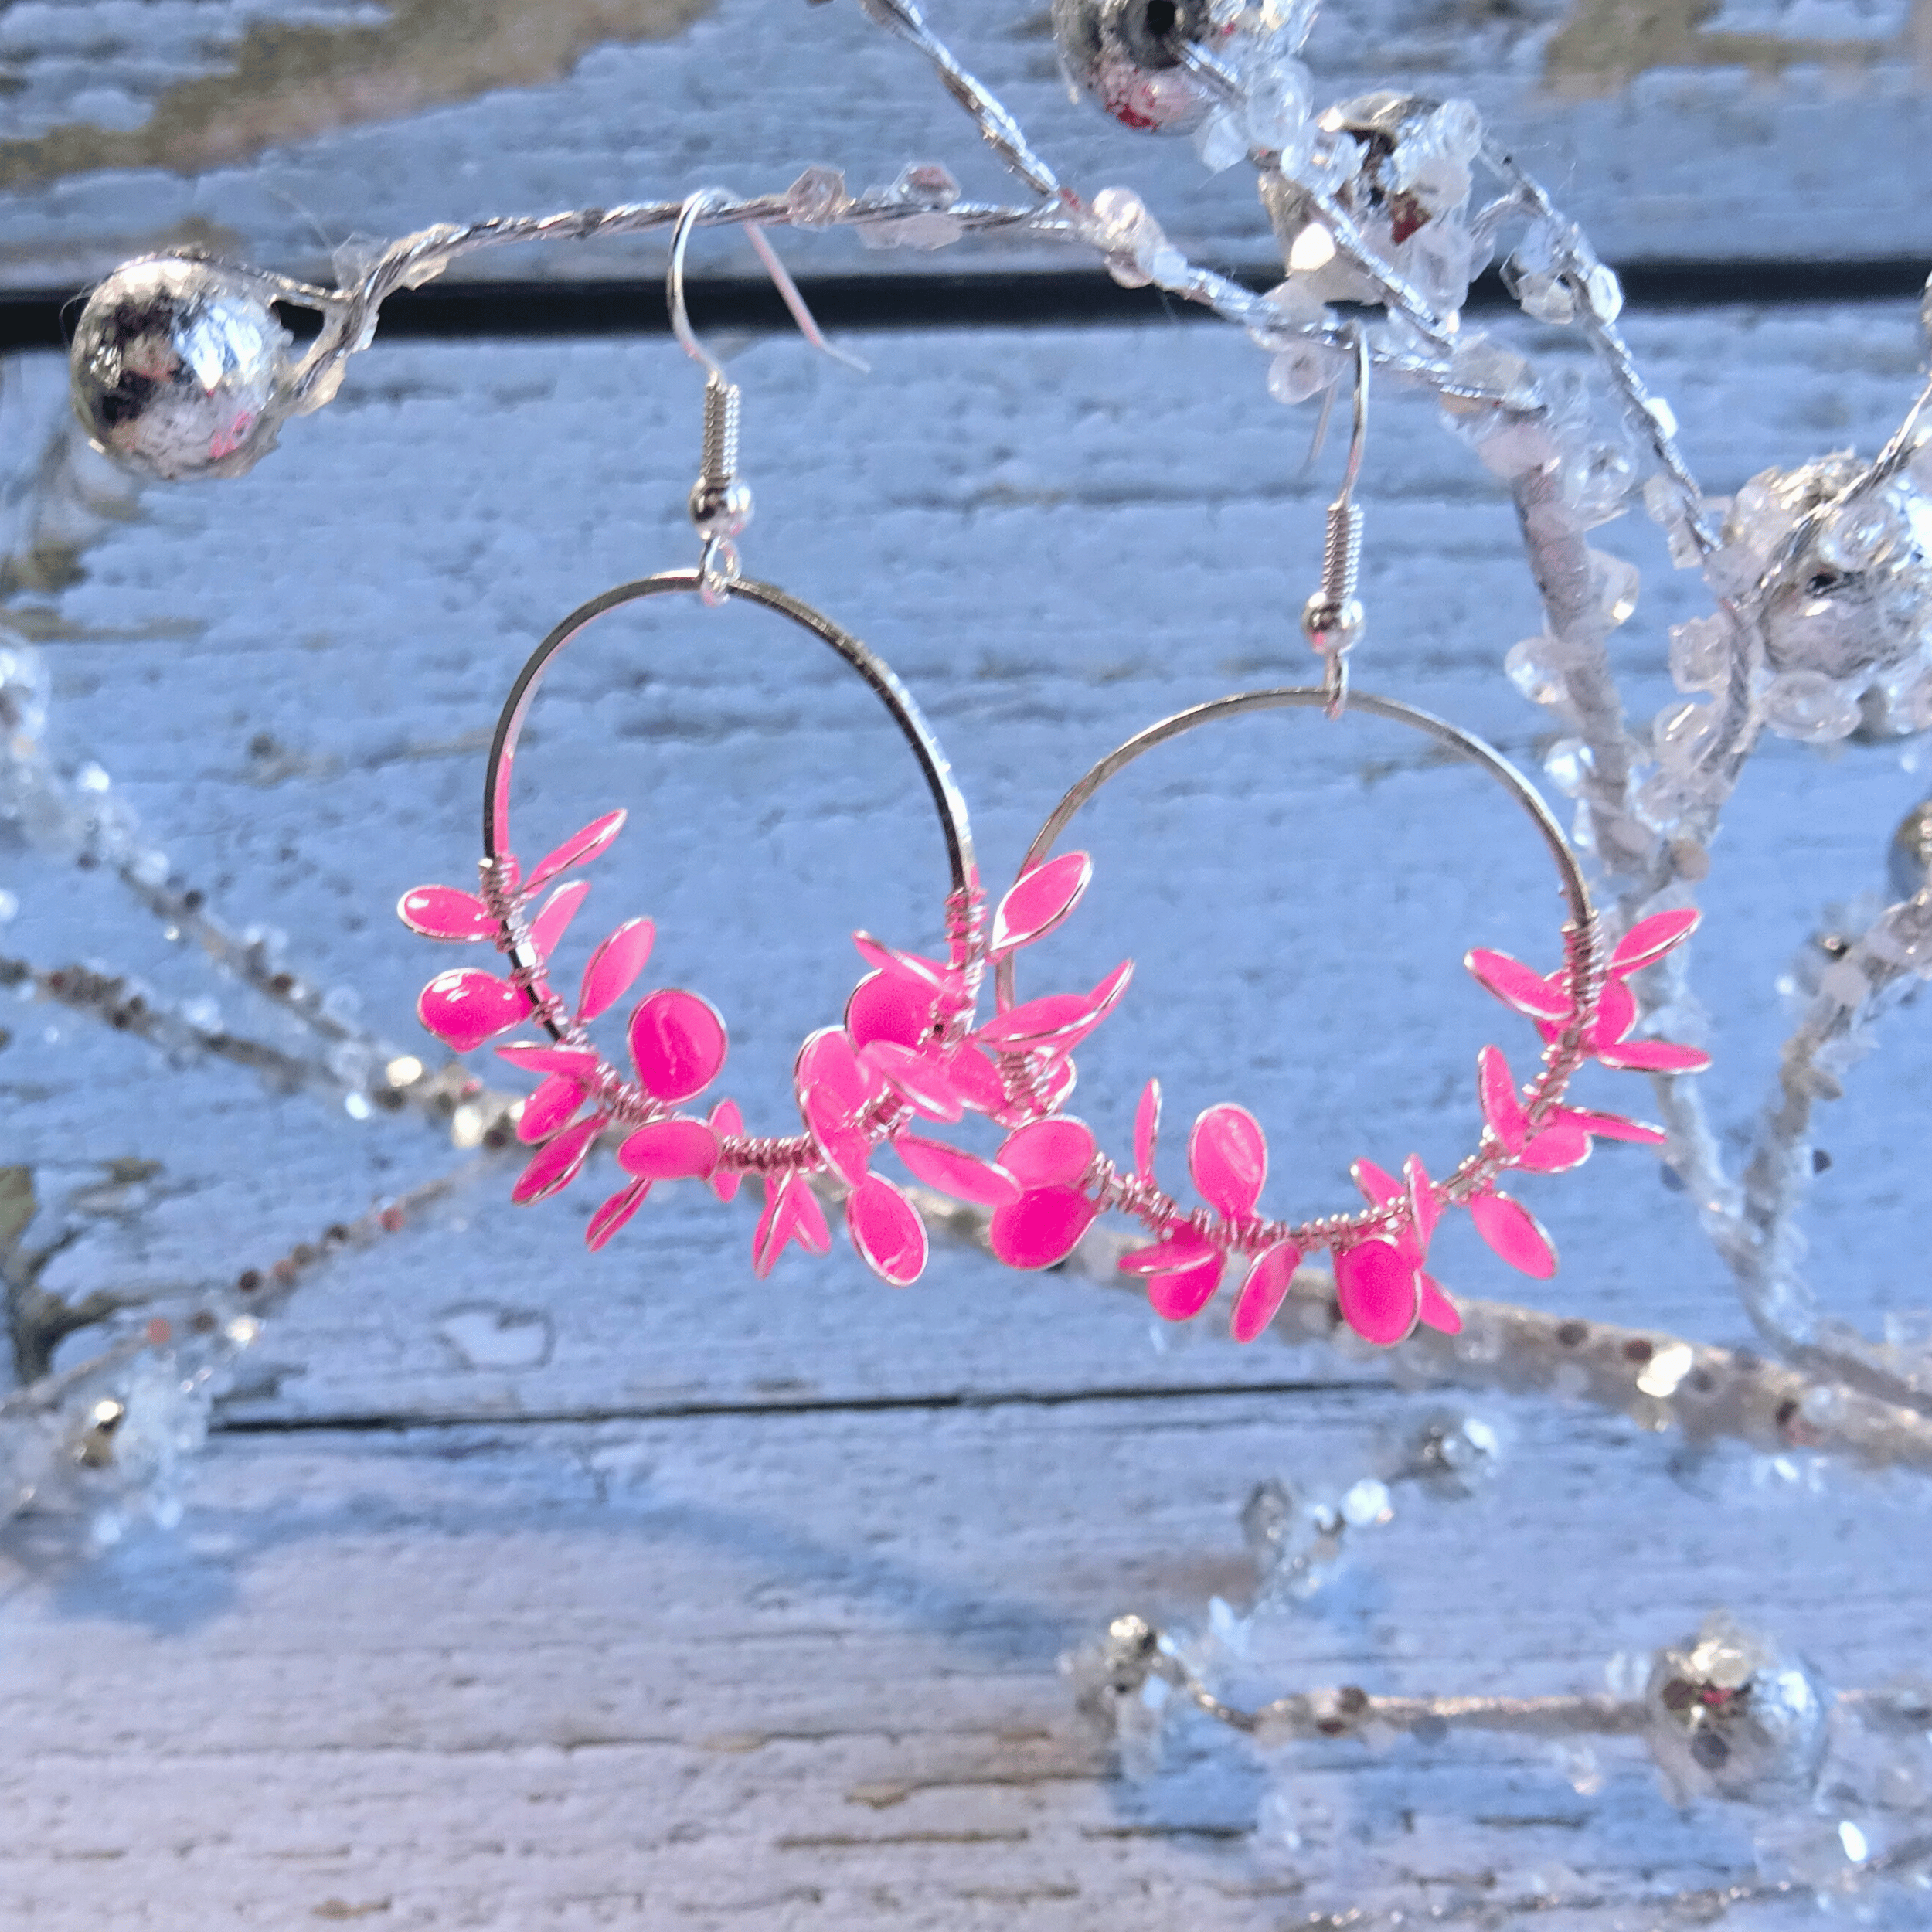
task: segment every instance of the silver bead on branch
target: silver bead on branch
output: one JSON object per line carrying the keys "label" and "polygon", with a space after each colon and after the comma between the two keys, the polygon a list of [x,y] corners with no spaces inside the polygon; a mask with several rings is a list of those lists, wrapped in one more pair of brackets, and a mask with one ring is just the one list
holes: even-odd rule
{"label": "silver bead on branch", "polygon": [[741,395],[739,387],[713,375],[708,378],[704,394],[704,423],[701,471],[689,496],[689,510],[694,527],[707,543],[739,536],[751,521],[754,507],[752,490],[737,478]]}

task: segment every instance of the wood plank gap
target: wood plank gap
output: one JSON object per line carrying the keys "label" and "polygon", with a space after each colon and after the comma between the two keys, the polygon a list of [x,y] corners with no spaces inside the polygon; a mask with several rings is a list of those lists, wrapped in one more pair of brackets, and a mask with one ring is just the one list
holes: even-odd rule
{"label": "wood plank gap", "polygon": [[[1126,289],[1097,268],[1057,271],[801,278],[801,286],[822,325],[836,331],[898,331],[980,328],[1038,328],[1212,320],[1207,311],[1151,288]],[[419,291],[399,292],[385,304],[378,342],[658,337],[669,333],[662,285],[657,280],[440,282]],[[1925,285],[1927,264],[1916,257],[1838,261],[1632,261],[1618,268],[1631,308],[1668,310],[1893,301],[1916,296]],[[791,323],[768,281],[747,277],[693,281],[689,288],[694,320],[700,329],[760,333],[787,329]],[[80,298],[71,291],[28,291],[0,295],[0,352],[64,348]],[[1477,313],[1513,307],[1494,268],[1473,286],[1468,308]],[[1279,267],[1257,264],[1237,272],[1237,279],[1259,291],[1280,280]],[[298,337],[313,332],[313,318],[291,312]]]}
{"label": "wood plank gap", "polygon": [[505,1427],[523,1428],[733,1417],[769,1418],[809,1416],[1073,1407],[1110,1403],[1171,1403],[1223,1398],[1322,1395],[1383,1388],[1380,1383],[1343,1379],[1311,1379],[1270,1382],[1172,1385],[1121,1384],[1054,1389],[944,1392],[890,1396],[605,1405],[492,1413],[423,1412],[366,1415],[340,1412],[283,1417],[216,1417],[210,1427],[214,1433],[240,1435],[390,1433]]}

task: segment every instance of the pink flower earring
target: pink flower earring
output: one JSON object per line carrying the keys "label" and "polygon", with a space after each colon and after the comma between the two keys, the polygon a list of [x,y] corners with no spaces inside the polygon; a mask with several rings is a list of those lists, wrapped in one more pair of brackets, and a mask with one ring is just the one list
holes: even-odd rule
{"label": "pink flower earring", "polygon": [[[537,1149],[512,1189],[514,1201],[533,1204],[571,1185],[600,1138],[612,1135],[625,1182],[590,1217],[586,1242],[600,1250],[634,1216],[657,1182],[696,1178],[729,1200],[747,1176],[762,1182],[765,1201],[752,1241],[753,1270],[762,1278],[789,1243],[824,1254],[832,1236],[812,1177],[833,1175],[845,1188],[845,1218],[852,1244],[875,1272],[895,1286],[916,1280],[927,1258],[927,1231],[906,1193],[872,1169],[876,1154],[889,1146],[912,1176],[955,1197],[998,1207],[1021,1199],[1020,1181],[997,1165],[915,1128],[974,1111],[1014,1125],[1064,1100],[1072,1085],[1071,1047],[1117,1001],[1129,974],[1124,967],[1094,996],[1072,996],[1089,1022],[1035,1031],[1025,1011],[975,1026],[984,971],[1054,928],[1077,903],[1089,875],[1084,855],[1072,853],[1030,872],[986,919],[967,811],[945,756],[909,692],[881,658],[826,617],[781,590],[743,576],[734,540],[750,520],[752,495],[736,474],[740,393],[690,331],[683,294],[684,258],[691,230],[715,205],[703,192],[687,201],[672,238],[669,301],[678,339],[707,369],[703,465],[689,506],[704,548],[696,568],[665,571],[608,590],[571,613],[539,645],[516,679],[499,717],[485,774],[480,891],[426,886],[403,895],[398,915],[417,934],[440,940],[493,944],[509,961],[507,975],[460,967],[432,978],[417,1003],[422,1023],[456,1052],[468,1052],[532,1019],[548,1038],[499,1045],[502,1057],[541,1079],[520,1112],[518,1134]],[[655,930],[649,918],[629,918],[590,951],[573,1002],[557,990],[556,954],[590,887],[573,874],[608,849],[625,821],[621,809],[598,818],[526,869],[511,843],[510,789],[519,736],[546,669],[598,616],[647,598],[696,595],[707,606],[745,601],[778,614],[830,648],[872,687],[917,758],[939,816],[950,868],[942,958],[926,958],[855,934],[866,965],[839,1026],[820,1028],[803,1043],[794,1068],[799,1131],[776,1136],[750,1135],[733,1100],[691,1111],[723,1070],[728,1049],[726,1021],[701,995],[668,987],[646,992],[628,1021],[628,1070],[607,1058],[590,1028],[630,994],[649,961]],[[808,338],[826,348],[797,291],[757,228],[747,230]]]}
{"label": "pink flower earring", "polygon": [[[1411,1155],[1399,1178],[1365,1158],[1352,1168],[1366,1208],[1292,1224],[1258,1212],[1269,1162],[1266,1134],[1251,1113],[1233,1104],[1210,1107],[1192,1124],[1187,1166],[1201,1206],[1182,1207],[1155,1179],[1161,1090],[1150,1080],[1136,1109],[1131,1164],[1110,1160],[1086,1124],[1060,1113],[1054,1095],[1042,1094],[1037,1119],[1017,1128],[1000,1150],[997,1163],[1022,1182],[1022,1192],[994,1212],[990,1242],[998,1257],[1015,1267],[1043,1268],[1065,1258],[1099,1213],[1113,1209],[1134,1216],[1155,1240],[1122,1260],[1123,1270],[1145,1277],[1155,1311],[1174,1321],[1192,1318],[1211,1301],[1237,1257],[1243,1267],[1230,1324],[1237,1341],[1252,1341],[1271,1322],[1302,1260],[1325,1250],[1332,1257],[1341,1314],[1355,1331],[1379,1345],[1403,1341],[1420,1322],[1454,1333],[1461,1320],[1426,1266],[1433,1234],[1446,1211],[1466,1209],[1483,1240],[1506,1263],[1531,1277],[1549,1277],[1557,1267],[1554,1244],[1527,1209],[1498,1186],[1510,1170],[1556,1173],[1580,1165],[1597,1138],[1662,1145],[1660,1128],[1565,1103],[1573,1076],[1592,1059],[1613,1068],[1692,1073],[1709,1064],[1702,1050],[1661,1040],[1628,1039],[1637,1010],[1627,980],[1689,937],[1699,917],[1693,910],[1661,913],[1639,922],[1605,954],[1600,920],[1574,853],[1536,791],[1498,752],[1458,726],[1395,699],[1349,694],[1346,655],[1363,624],[1355,590],[1361,512],[1352,499],[1366,431],[1368,356],[1358,335],[1355,429],[1345,481],[1329,512],[1323,586],[1304,611],[1304,628],[1326,666],[1321,685],[1247,692],[1202,705],[1155,724],[1102,759],[1065,795],[1031,845],[1021,883],[1069,863],[1050,856],[1056,841],[1083,806],[1112,777],[1152,748],[1206,724],[1258,710],[1320,707],[1334,719],[1351,709],[1420,731],[1485,770],[1528,815],[1556,863],[1569,917],[1561,932],[1562,965],[1547,977],[1506,956],[1478,949],[1465,961],[1478,982],[1539,1030],[1542,1066],[1522,1085],[1498,1047],[1483,1048],[1475,1077],[1484,1126],[1478,1147],[1440,1180]],[[1014,960],[997,962],[996,1004],[1009,1021],[1050,1003],[1018,1004]]]}

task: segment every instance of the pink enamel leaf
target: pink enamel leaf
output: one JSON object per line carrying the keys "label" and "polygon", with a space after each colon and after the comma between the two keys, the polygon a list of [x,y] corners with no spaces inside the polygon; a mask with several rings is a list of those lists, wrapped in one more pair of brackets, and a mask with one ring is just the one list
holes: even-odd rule
{"label": "pink enamel leaf", "polygon": [[1712,1063],[1709,1053],[1693,1046],[1657,1039],[1621,1042],[1599,1049],[1597,1056],[1602,1064],[1614,1070],[1675,1073],[1693,1073],[1705,1070]]}
{"label": "pink enamel leaf", "polygon": [[1556,1273],[1557,1259],[1553,1241],[1536,1219],[1520,1202],[1501,1193],[1492,1192],[1473,1196],[1468,1205],[1478,1233],[1492,1250],[1510,1266],[1533,1278],[1549,1279]]}
{"label": "pink enamel leaf", "polygon": [[1335,1253],[1334,1263],[1338,1305],[1347,1325],[1371,1342],[1381,1346],[1393,1345],[1407,1337],[1417,1322],[1420,1298],[1417,1272],[1411,1263],[1388,1242],[1371,1239]]}
{"label": "pink enamel leaf", "polygon": [[936,1053],[879,1041],[865,1049],[862,1063],[877,1070],[916,1111],[931,1119],[953,1122],[961,1118],[964,1106],[953,1088],[944,1061]]}
{"label": "pink enamel leaf", "polygon": [[565,932],[591,889],[588,880],[577,880],[560,885],[530,924],[530,936],[536,950],[546,961],[553,956]]}
{"label": "pink enamel leaf", "polygon": [[861,980],[848,1001],[844,1018],[845,1030],[853,1046],[859,1049],[881,1041],[909,1047],[917,1046],[930,1030],[933,1015],[933,994],[924,985],[881,971],[871,973]]}
{"label": "pink enamel leaf", "polygon": [[1190,1174],[1202,1199],[1226,1219],[1242,1219],[1253,1214],[1267,1172],[1267,1147],[1263,1128],[1251,1114],[1236,1104],[1223,1104],[1206,1109],[1197,1119],[1190,1134],[1188,1158]]}
{"label": "pink enamel leaf", "polygon": [[1521,1151],[1517,1162],[1525,1171],[1552,1174],[1569,1172],[1587,1160],[1592,1148],[1589,1134],[1573,1121],[1555,1117],[1546,1122]]}
{"label": "pink enamel leaf", "polygon": [[1022,1190],[1017,1180],[1002,1167],[947,1144],[902,1131],[892,1143],[902,1161],[916,1178],[940,1192],[957,1199],[998,1207],[1018,1199]]}
{"label": "pink enamel leaf", "polygon": [[1075,1188],[1062,1185],[1032,1189],[994,1212],[989,1227],[989,1242],[995,1257],[1009,1266],[1029,1270],[1048,1267],[1066,1259],[1098,1213],[1098,1209]]}
{"label": "pink enamel leaf", "polygon": [[821,1086],[808,1087],[798,1097],[801,1114],[813,1142],[832,1171],[849,1185],[856,1185],[864,1179],[870,1165],[871,1142],[856,1124],[852,1110],[844,1097],[833,1088]]}
{"label": "pink enamel leaf", "polygon": [[560,872],[595,859],[610,846],[623,828],[628,813],[621,808],[581,828],[540,860],[523,884],[526,893],[532,895]]}
{"label": "pink enamel leaf", "polygon": [[598,1058],[594,1049],[510,1042],[494,1049],[505,1061],[524,1070],[546,1073],[563,1073],[587,1082],[597,1076]]}
{"label": "pink enamel leaf", "polygon": [[1403,1175],[1410,1213],[1410,1224],[1418,1256],[1426,1255],[1440,1216],[1441,1203],[1420,1155],[1411,1155],[1404,1164]]}
{"label": "pink enamel leaf", "polygon": [[1216,1243],[1190,1223],[1180,1222],[1170,1226],[1155,1244],[1124,1253],[1116,1264],[1122,1273],[1150,1276],[1192,1269],[1206,1259],[1222,1252]]}
{"label": "pink enamel leaf", "polygon": [[872,1175],[855,1188],[845,1202],[846,1226],[855,1247],[873,1272],[895,1287],[909,1285],[923,1273],[927,1258],[927,1237],[922,1220],[910,1202],[896,1189],[881,1177]]}
{"label": "pink enamel leaf", "polygon": [[1072,913],[1090,884],[1094,868],[1089,854],[1074,851],[1044,862],[1026,872],[1000,901],[992,921],[989,956],[995,960],[1033,943],[1054,930]]}
{"label": "pink enamel leaf", "polygon": [[1004,1081],[997,1067],[984,1053],[969,1044],[960,1046],[945,1060],[946,1073],[952,1090],[966,1108],[989,1116],[998,1115],[1008,1104]]}
{"label": "pink enamel leaf", "polygon": [[607,1011],[628,992],[648,962],[655,940],[655,923],[648,917],[637,917],[624,922],[600,943],[587,964],[581,985],[577,1018],[587,1023]]}
{"label": "pink enamel leaf", "polygon": [[1516,1012],[1533,1019],[1560,1022],[1567,1018],[1572,1008],[1566,992],[1510,956],[1478,947],[1465,955],[1465,967],[1487,990]]}
{"label": "pink enamel leaf", "polygon": [[775,1179],[766,1179],[764,1204],[753,1236],[752,1255],[754,1277],[762,1281],[769,1276],[779,1254],[789,1238],[792,1216],[787,1208],[782,1222],[780,1216],[795,1178],[788,1175]]}
{"label": "pink enamel leaf", "polygon": [[1702,914],[1695,908],[1659,913],[1641,920],[1622,937],[1612,951],[1607,969],[1611,974],[1621,976],[1636,972],[1654,963],[1688,937],[1700,922]]}
{"label": "pink enamel leaf", "polygon": [[1514,1077],[1503,1054],[1494,1046],[1485,1046],[1478,1055],[1478,1097],[1485,1119],[1505,1150],[1514,1155],[1523,1148],[1529,1136],[1529,1124],[1519,1100]]}
{"label": "pink enamel leaf", "polygon": [[570,1074],[556,1072],[548,1076],[523,1104],[516,1128],[519,1140],[531,1144],[545,1141],[566,1124],[582,1105],[587,1090],[585,1083]]}
{"label": "pink enamel leaf", "polygon": [[1403,1184],[1374,1162],[1365,1158],[1352,1163],[1351,1175],[1365,1199],[1372,1207],[1380,1207],[1403,1199],[1406,1192]]}
{"label": "pink enamel leaf", "polygon": [[853,934],[854,946],[867,964],[879,970],[935,993],[944,990],[956,976],[950,968],[922,956],[901,952],[861,930]]}
{"label": "pink enamel leaf", "polygon": [[634,1180],[605,1200],[593,1214],[585,1231],[585,1246],[594,1252],[600,1250],[635,1214],[648,1194],[651,1183],[648,1180]]}
{"label": "pink enamel leaf", "polygon": [[1154,1180],[1161,1115],[1162,1095],[1158,1079],[1151,1078],[1143,1090],[1137,1105],[1134,1128],[1134,1145],[1136,1172],[1139,1179],[1151,1182]]}
{"label": "pink enamel leaf", "polygon": [[[743,1136],[744,1126],[742,1113],[734,1101],[726,1099],[720,1100],[712,1108],[708,1123],[720,1141]],[[721,1164],[710,1175],[709,1185],[719,1200],[728,1202],[736,1198],[744,1176],[740,1170],[726,1168]]]}
{"label": "pink enamel leaf", "polygon": [[551,1196],[570,1185],[583,1168],[596,1138],[608,1122],[608,1116],[599,1114],[587,1117],[551,1138],[532,1158],[513,1187],[511,1198],[516,1205],[529,1205]]}
{"label": "pink enamel leaf", "polygon": [[[1586,1043],[1592,1052],[1600,1054],[1604,1048],[1621,1039],[1634,1022],[1638,1013],[1634,996],[1621,978],[1606,979],[1599,998],[1596,1015],[1586,1033]],[[1554,1040],[1562,1029],[1559,1027],[1544,1026],[1540,1029],[1546,1039]]]}
{"label": "pink enamel leaf", "polygon": [[998,1163],[1026,1189],[1075,1185],[1083,1179],[1096,1153],[1097,1142],[1090,1128],[1076,1119],[1062,1117],[1036,1122],[1018,1129],[1002,1145]]}
{"label": "pink enamel leaf", "polygon": [[709,1178],[716,1167],[720,1151],[717,1134],[710,1126],[696,1121],[675,1118],[647,1123],[628,1135],[617,1150],[618,1165],[634,1177],[647,1181]]}
{"label": "pink enamel leaf", "polygon": [[397,903],[397,915],[404,924],[420,936],[440,940],[474,942],[495,937],[498,923],[481,899],[474,894],[441,885],[414,888],[402,895]]}
{"label": "pink enamel leaf", "polygon": [[417,1011],[423,1026],[457,1053],[467,1052],[528,1017],[529,1001],[517,987],[480,969],[468,968],[445,972],[430,981],[419,998]]}
{"label": "pink enamel leaf", "polygon": [[1453,1335],[1461,1332],[1463,1323],[1459,1313],[1433,1278],[1425,1274],[1418,1278],[1421,1293],[1419,1318],[1425,1326]]}
{"label": "pink enamel leaf", "polygon": [[1556,1111],[1562,1118],[1573,1122],[1592,1136],[1648,1145],[1661,1146],[1667,1144],[1668,1135],[1661,1127],[1594,1111],[1563,1108]]}
{"label": "pink enamel leaf", "polygon": [[1252,1264],[1236,1301],[1230,1328],[1233,1339],[1240,1345],[1256,1340],[1270,1325],[1288,1293],[1294,1274],[1301,1260],[1301,1251],[1293,1242],[1282,1241],[1264,1250]]}
{"label": "pink enamel leaf", "polygon": [[715,1078],[727,1056],[727,1036],[722,1016],[702,997],[680,989],[659,989],[646,996],[634,1012],[629,1026],[630,1049],[642,1085],[659,1101],[675,1104],[692,1098]]}
{"label": "pink enamel leaf", "polygon": [[1214,1297],[1226,1266],[1226,1256],[1216,1250],[1209,1257],[1183,1270],[1164,1273],[1151,1277],[1148,1287],[1149,1304],[1156,1315],[1169,1321],[1187,1321],[1199,1314]]}

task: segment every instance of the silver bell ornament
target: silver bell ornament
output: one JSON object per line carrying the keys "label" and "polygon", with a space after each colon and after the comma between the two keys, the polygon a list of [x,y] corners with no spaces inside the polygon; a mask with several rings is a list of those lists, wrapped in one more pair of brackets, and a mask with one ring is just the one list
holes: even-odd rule
{"label": "silver bell ornament", "polygon": [[92,292],[80,315],[70,352],[71,394],[77,415],[94,445],[134,468],[169,480],[243,473],[274,446],[283,421],[301,406],[292,338],[270,307],[279,287],[269,278],[214,261],[181,255],[148,257],[123,265]]}
{"label": "silver bell ornament", "polygon": [[1659,1767],[1685,1798],[1707,1792],[1736,1801],[1760,1801],[1804,1794],[1815,1784],[1828,1742],[1827,1695],[1805,1667],[1781,1655],[1774,1642],[1719,1613],[1707,1619],[1694,1638],[1656,1654],[1644,1696],[1646,1739]]}
{"label": "silver bell ornament", "polygon": [[1071,84],[1093,97],[1107,114],[1128,127],[1158,131],[1185,132],[1197,126],[1216,104],[1215,97],[1183,65],[1185,48],[1211,36],[1210,0],[1053,0],[1051,18],[1061,63]]}

